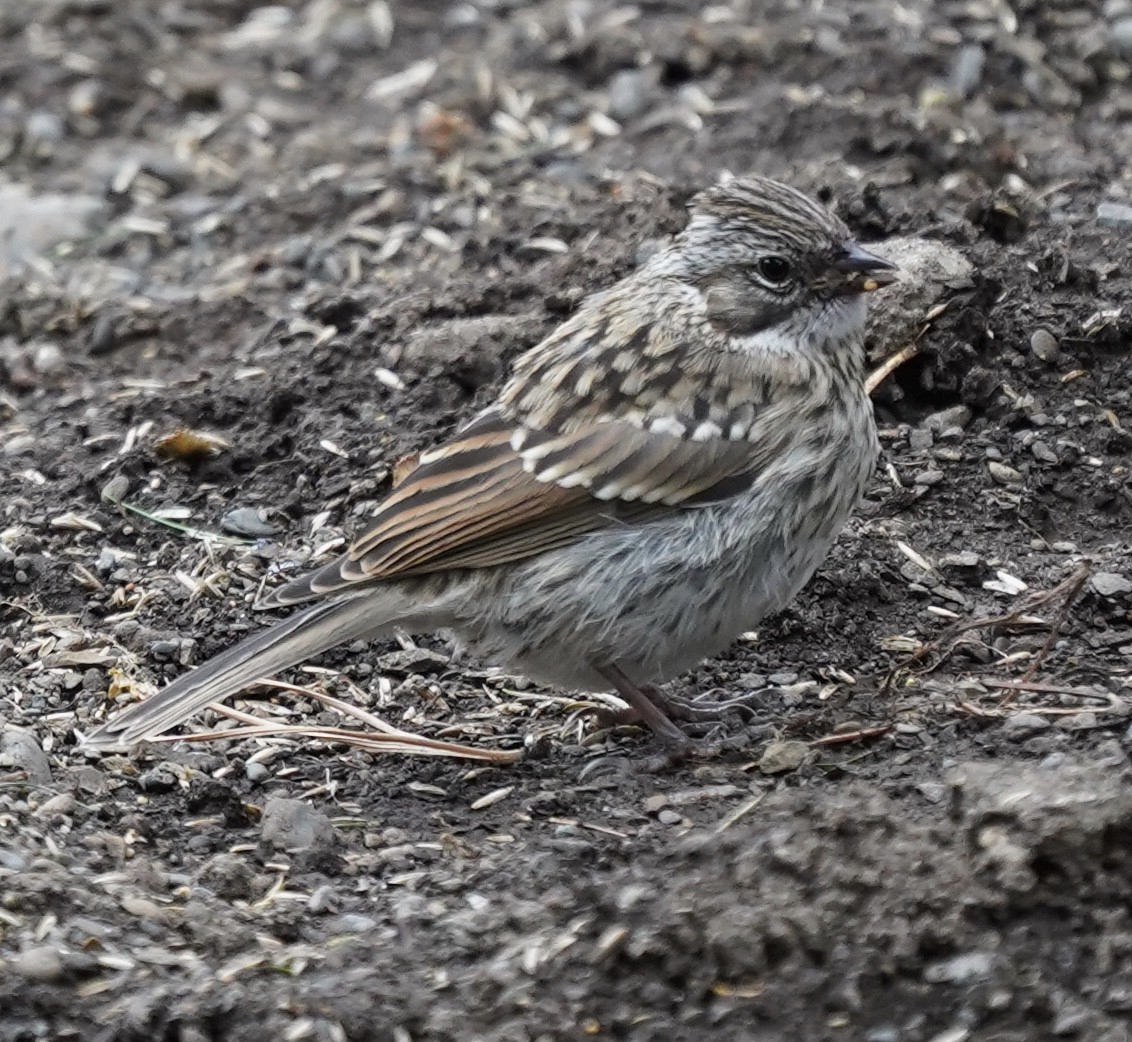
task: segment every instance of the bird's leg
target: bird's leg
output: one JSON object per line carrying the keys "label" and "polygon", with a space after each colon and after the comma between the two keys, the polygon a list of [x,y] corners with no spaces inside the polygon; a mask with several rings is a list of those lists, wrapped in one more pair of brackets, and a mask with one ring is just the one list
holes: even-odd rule
{"label": "bird's leg", "polygon": [[702,721],[719,720],[733,710],[746,710],[753,716],[757,716],[755,709],[765,695],[773,694],[775,689],[767,688],[751,691],[746,694],[720,701],[700,703],[692,700],[666,695],[654,687],[649,693],[650,698],[671,718],[686,721]]}
{"label": "bird's leg", "polygon": [[[669,695],[655,685],[640,685],[639,690],[653,706],[670,719],[688,722],[704,722],[720,720],[730,711],[744,709],[754,714],[755,707],[764,695],[770,693],[774,689],[763,689],[723,701],[703,704]],[[613,726],[641,722],[645,719],[632,705],[626,710],[602,710],[599,714],[600,720],[608,726]]]}
{"label": "bird's leg", "polygon": [[597,667],[597,671],[611,683],[617,692],[629,705],[630,709],[624,714],[618,714],[629,718],[617,722],[644,722],[663,743],[673,749],[686,750],[690,743],[689,738],[673,724],[663,709],[653,700],[653,696],[660,693],[652,685],[638,686],[615,663],[602,667]]}

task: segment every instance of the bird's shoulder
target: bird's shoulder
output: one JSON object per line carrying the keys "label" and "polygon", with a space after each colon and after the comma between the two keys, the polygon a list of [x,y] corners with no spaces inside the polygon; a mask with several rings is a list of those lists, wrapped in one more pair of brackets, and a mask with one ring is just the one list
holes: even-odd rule
{"label": "bird's shoulder", "polygon": [[565,433],[612,421],[648,432],[688,440],[743,440],[749,436],[756,413],[778,393],[781,373],[766,360],[741,350],[741,345],[711,326],[698,288],[673,280],[656,280],[643,284],[628,284],[595,296],[575,315],[517,360],[494,405],[499,414],[523,430]]}

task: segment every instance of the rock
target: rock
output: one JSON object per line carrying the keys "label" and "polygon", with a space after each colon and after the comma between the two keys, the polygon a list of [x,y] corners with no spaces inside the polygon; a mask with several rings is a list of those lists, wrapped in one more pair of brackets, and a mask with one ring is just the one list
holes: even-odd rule
{"label": "rock", "polygon": [[92,196],[52,194],[34,196],[20,184],[0,184],[0,281],[18,273],[57,244],[86,236],[94,225],[100,222],[106,211],[105,202]]}
{"label": "rock", "polygon": [[1024,476],[1016,469],[1006,464],[992,460],[987,463],[989,473],[997,483],[1005,485],[1014,485],[1021,484]]}
{"label": "rock", "polygon": [[868,245],[870,250],[899,267],[898,280],[870,298],[867,333],[870,357],[879,360],[901,349],[916,338],[922,328],[928,309],[950,295],[971,287],[972,263],[957,250],[946,243],[914,237],[899,237]]}
{"label": "rock", "polygon": [[930,964],[924,969],[924,979],[931,983],[966,983],[989,975],[993,965],[993,958],[990,953],[977,951],[962,954]]}
{"label": "rock", "polygon": [[1035,356],[1044,362],[1051,363],[1056,361],[1060,352],[1059,342],[1049,331],[1043,328],[1039,328],[1032,333],[1030,340],[1031,349]]}
{"label": "rock", "polygon": [[1048,730],[1051,726],[1050,721],[1045,716],[1023,712],[1019,712],[1008,717],[1003,724],[1003,731],[1013,737],[1024,739],[1038,732]]}
{"label": "rock", "polygon": [[[125,475],[119,474],[109,480],[102,488],[100,492],[100,498],[106,502],[116,503],[124,499],[130,488],[130,481]],[[110,552],[116,563],[117,555],[107,547],[102,553]],[[111,564],[111,569],[115,564]]]}
{"label": "rock", "polygon": [[59,952],[51,946],[44,945],[25,950],[14,957],[10,965],[14,972],[30,980],[46,983],[58,982],[65,974],[64,962]]}
{"label": "rock", "polygon": [[47,818],[70,815],[74,810],[76,802],[74,797],[69,793],[60,793],[47,800],[37,808],[36,814],[40,817]]}
{"label": "rock", "polygon": [[23,855],[13,849],[6,847],[0,847],[0,868],[6,869],[12,872],[20,873],[26,871],[27,867],[27,862]]}
{"label": "rock", "polygon": [[170,792],[179,785],[181,774],[176,764],[168,761],[162,761],[139,776],[137,784],[143,792],[155,794],[162,794]]}
{"label": "rock", "polygon": [[335,888],[328,884],[324,884],[313,891],[308,899],[307,906],[309,911],[315,914],[320,914],[336,910],[338,902],[337,894]]}
{"label": "rock", "polygon": [[909,434],[909,448],[913,451],[926,451],[931,449],[934,442],[933,434],[931,430],[924,428],[919,428],[912,430]]}
{"label": "rock", "polygon": [[400,366],[419,371],[440,365],[449,371],[456,361],[464,361],[473,371],[469,374],[479,381],[486,382],[496,376],[505,350],[534,341],[543,327],[531,316],[484,315],[449,319],[429,324],[412,332],[402,346],[394,345],[389,348],[388,363],[392,369]]}
{"label": "rock", "polygon": [[617,72],[609,82],[609,115],[616,120],[621,121],[638,115],[648,107],[650,94],[654,92],[657,84],[657,70],[651,67],[641,69],[627,69]]}
{"label": "rock", "polygon": [[913,483],[918,486],[927,487],[931,487],[943,481],[945,477],[944,472],[937,469],[928,469],[915,474],[913,478]]}
{"label": "rock", "polygon": [[1132,17],[1123,17],[1114,21],[1109,29],[1109,40],[1114,51],[1125,56],[1132,56]]}
{"label": "rock", "polygon": [[961,551],[944,555],[939,561],[939,567],[944,570],[953,569],[973,569],[978,567],[981,559],[975,551]]}
{"label": "rock", "polygon": [[357,913],[345,913],[330,921],[327,926],[327,930],[331,935],[340,934],[370,934],[378,927],[378,920],[373,917]]}
{"label": "rock", "polygon": [[979,44],[965,44],[956,51],[951,64],[948,79],[948,90],[958,98],[970,97],[977,89],[981,81],[986,61],[986,53]]}
{"label": "rock", "polygon": [[1056,880],[1091,878],[1104,859],[1124,854],[1123,839],[1132,820],[1132,791],[1112,767],[1091,763],[1062,762],[1053,770],[1014,764],[967,763],[956,768],[947,776],[952,789],[951,805],[960,835],[991,875],[989,882],[1015,892],[1028,892],[1040,885],[1061,886]]}
{"label": "rock", "polygon": [[809,747],[806,743],[798,741],[776,741],[768,744],[764,750],[758,764],[759,770],[765,774],[773,774],[789,772],[798,769],[806,760],[810,751]]}
{"label": "rock", "polygon": [[253,538],[268,538],[278,533],[278,527],[267,521],[264,510],[250,507],[239,507],[225,513],[221,519],[221,530],[231,534]]}
{"label": "rock", "polygon": [[1095,592],[1102,597],[1116,597],[1132,593],[1132,581],[1119,573],[1109,572],[1098,572],[1091,577],[1090,584]]}
{"label": "rock", "polygon": [[5,766],[24,771],[29,782],[36,785],[46,785],[52,781],[52,774],[49,760],[35,736],[29,732],[8,728],[0,738],[0,766]]}
{"label": "rock", "polygon": [[1057,724],[1061,729],[1070,731],[1079,730],[1089,730],[1096,727],[1098,718],[1095,713],[1086,711],[1058,717]]}
{"label": "rock", "polygon": [[56,376],[63,372],[65,364],[61,349],[56,344],[48,342],[36,345],[32,359],[32,366],[37,373],[46,376]]}
{"label": "rock", "polygon": [[249,900],[253,893],[254,873],[246,862],[235,854],[222,853],[214,856],[202,867],[198,879],[201,885],[213,891],[222,900]]}
{"label": "rock", "polygon": [[1099,223],[1122,226],[1132,224],[1132,206],[1125,204],[1108,201],[1104,201],[1097,205],[1096,216]]}
{"label": "rock", "polygon": [[291,851],[308,849],[314,847],[332,847],[335,842],[335,833],[328,817],[300,800],[276,797],[269,800],[264,807],[261,829],[261,840],[270,846]]}
{"label": "rock", "polygon": [[929,415],[924,420],[922,426],[937,435],[954,427],[964,428],[969,424],[973,414],[971,409],[965,405],[956,405]]}

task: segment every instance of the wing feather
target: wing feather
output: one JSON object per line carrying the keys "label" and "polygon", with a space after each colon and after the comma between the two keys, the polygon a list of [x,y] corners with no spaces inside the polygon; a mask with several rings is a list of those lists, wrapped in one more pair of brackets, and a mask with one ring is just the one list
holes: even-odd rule
{"label": "wing feather", "polygon": [[266,595],[261,607],[290,604],[389,579],[455,569],[498,566],[559,548],[605,526],[639,522],[712,500],[713,488],[721,499],[747,488],[759,464],[757,447],[749,441],[694,441],[650,431],[624,419],[592,423],[563,434],[520,428],[494,409],[482,415],[445,447],[423,454],[382,503],[375,518],[343,557]]}

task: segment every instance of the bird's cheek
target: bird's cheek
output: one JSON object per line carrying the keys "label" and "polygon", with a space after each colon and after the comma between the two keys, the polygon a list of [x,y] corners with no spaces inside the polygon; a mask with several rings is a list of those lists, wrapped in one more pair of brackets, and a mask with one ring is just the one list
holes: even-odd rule
{"label": "bird's cheek", "polygon": [[764,329],[774,321],[774,317],[763,305],[748,292],[744,293],[736,286],[729,284],[720,284],[709,287],[704,294],[706,315],[713,328],[724,335],[733,336],[747,336]]}

